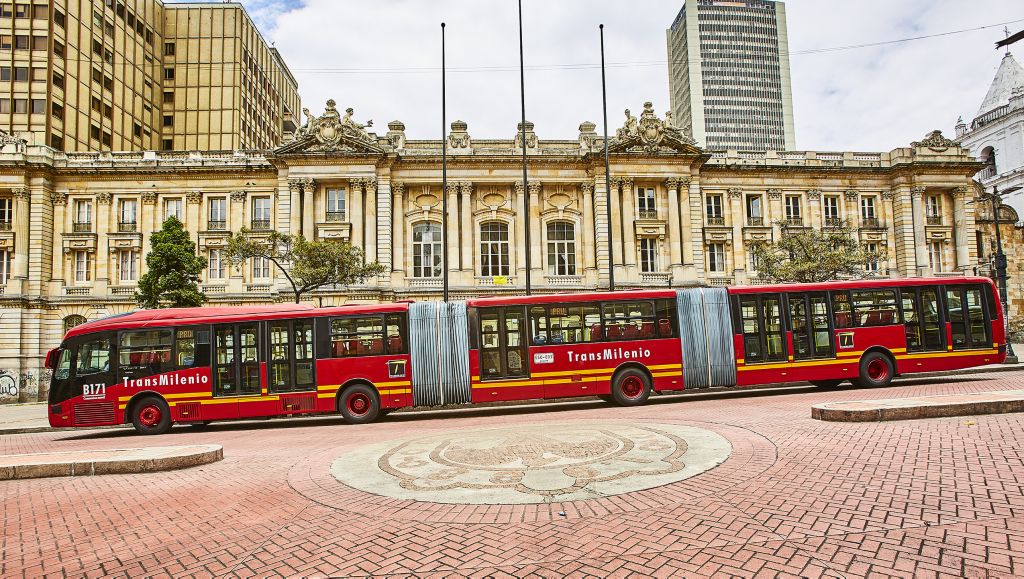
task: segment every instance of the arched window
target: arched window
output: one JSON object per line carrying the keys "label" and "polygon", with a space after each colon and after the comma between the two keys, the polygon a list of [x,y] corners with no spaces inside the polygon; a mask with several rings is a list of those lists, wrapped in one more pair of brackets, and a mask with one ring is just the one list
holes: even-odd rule
{"label": "arched window", "polygon": [[989,146],[984,148],[981,152],[980,160],[988,165],[990,172],[994,175],[996,172],[996,155],[993,146]]}
{"label": "arched window", "polygon": [[87,320],[84,316],[75,314],[66,316],[63,320],[63,325],[65,333],[71,329],[86,322]]}
{"label": "arched window", "polygon": [[509,275],[509,230],[507,222],[493,221],[480,224],[480,246],[481,270],[480,275],[485,277]]}
{"label": "arched window", "polygon": [[440,277],[442,273],[442,238],[440,224],[428,222],[415,225],[413,229],[413,278],[433,278]]}
{"label": "arched window", "polygon": [[548,274],[554,276],[571,276],[576,274],[575,231],[573,223],[564,221],[554,221],[547,224],[547,244]]}

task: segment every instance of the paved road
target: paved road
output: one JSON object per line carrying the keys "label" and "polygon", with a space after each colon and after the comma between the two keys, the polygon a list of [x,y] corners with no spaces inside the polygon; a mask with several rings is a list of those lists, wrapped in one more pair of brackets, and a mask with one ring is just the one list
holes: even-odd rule
{"label": "paved road", "polygon": [[[1024,574],[1024,414],[860,424],[822,422],[810,419],[810,406],[818,402],[1023,388],[1024,371],[903,381],[900,386],[876,390],[795,388],[755,393],[734,392],[663,398],[645,407],[624,409],[593,402],[438,413],[397,414],[378,424],[350,427],[333,418],[213,425],[207,429],[177,428],[165,436],[141,438],[121,429],[0,436],[0,453],[211,443],[224,445],[223,462],[176,472],[0,482],[4,521],[0,576],[55,574],[82,575],[350,575],[391,574],[492,576],[675,575],[978,576]],[[621,422],[628,425],[675,424],[711,432],[729,441],[732,453],[721,465],[681,481],[624,494],[565,503],[500,505],[454,505],[388,498],[342,485],[329,471],[337,457],[369,445],[421,434],[433,436],[482,428],[553,424],[576,421]]]}

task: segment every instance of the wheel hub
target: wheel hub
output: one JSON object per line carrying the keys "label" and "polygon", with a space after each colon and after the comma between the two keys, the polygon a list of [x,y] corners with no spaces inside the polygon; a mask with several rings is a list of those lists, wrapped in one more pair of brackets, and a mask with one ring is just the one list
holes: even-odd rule
{"label": "wheel hub", "polygon": [[139,415],[139,419],[140,423],[147,427],[156,427],[161,421],[162,417],[162,413],[160,409],[153,405],[147,405],[140,410]]}

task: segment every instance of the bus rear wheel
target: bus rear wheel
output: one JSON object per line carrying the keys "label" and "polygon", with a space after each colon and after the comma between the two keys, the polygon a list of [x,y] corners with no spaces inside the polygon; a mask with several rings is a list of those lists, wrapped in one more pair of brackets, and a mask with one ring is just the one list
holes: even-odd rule
{"label": "bus rear wheel", "polygon": [[338,410],[347,423],[354,424],[362,424],[374,421],[380,413],[380,403],[376,390],[365,384],[356,384],[345,389],[338,399]]}
{"label": "bus rear wheel", "polygon": [[635,368],[627,368],[617,374],[613,380],[611,391],[613,402],[621,406],[634,406],[644,404],[651,394],[652,386],[649,378],[645,373]]}
{"label": "bus rear wheel", "polygon": [[138,433],[148,435],[164,434],[169,431],[172,422],[168,405],[163,399],[153,396],[148,396],[138,401],[133,407],[131,415],[133,426]]}
{"label": "bus rear wheel", "polygon": [[895,369],[892,362],[889,357],[882,353],[877,351],[870,352],[862,357],[859,366],[859,377],[854,380],[854,384],[859,387],[865,388],[872,387],[884,387],[890,385],[895,373]]}

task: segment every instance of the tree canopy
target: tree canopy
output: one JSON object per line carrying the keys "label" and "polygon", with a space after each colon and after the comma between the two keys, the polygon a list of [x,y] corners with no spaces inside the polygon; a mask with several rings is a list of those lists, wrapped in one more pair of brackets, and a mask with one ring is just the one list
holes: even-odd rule
{"label": "tree canopy", "polygon": [[140,278],[134,297],[139,306],[144,308],[191,307],[199,306],[206,302],[206,296],[199,289],[200,274],[208,265],[207,261],[196,254],[195,244],[181,222],[173,216],[165,220],[160,230],[153,233],[150,240],[151,248],[146,257],[147,273]]}
{"label": "tree canopy", "polygon": [[252,258],[265,258],[275,265],[292,287],[295,302],[299,303],[301,295],[321,287],[331,285],[347,286],[363,282],[385,272],[384,267],[377,262],[365,263],[363,250],[348,243],[337,240],[306,240],[303,236],[275,232],[255,235],[245,227],[230,237],[225,254],[227,260],[236,265]]}
{"label": "tree canopy", "polygon": [[820,229],[788,226],[785,222],[780,224],[782,232],[780,239],[773,241],[756,241],[748,244],[757,264],[757,277],[772,283],[794,282],[803,283],[821,282],[845,278],[861,278],[869,273],[868,265],[886,259],[885,251],[867,251],[857,240],[851,227],[844,220]]}

